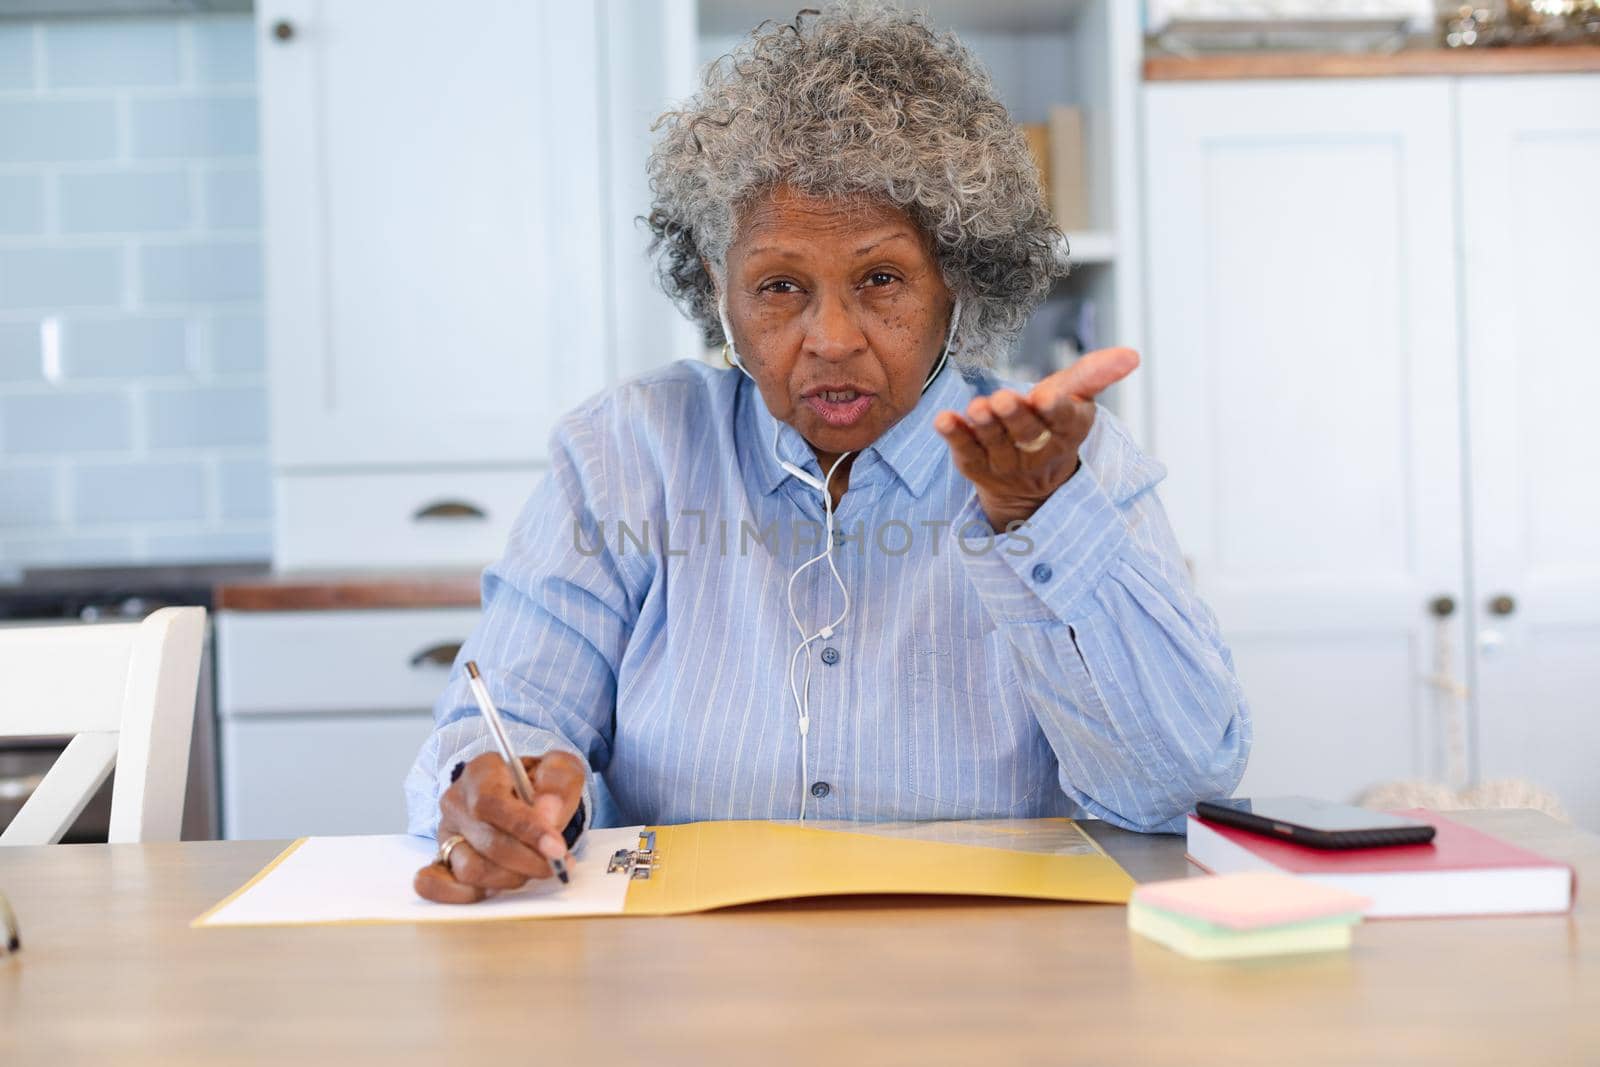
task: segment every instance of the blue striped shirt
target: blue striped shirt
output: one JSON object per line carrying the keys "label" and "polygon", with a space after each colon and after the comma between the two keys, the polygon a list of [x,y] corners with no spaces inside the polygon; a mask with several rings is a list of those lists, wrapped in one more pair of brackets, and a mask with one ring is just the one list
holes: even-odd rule
{"label": "blue striped shirt", "polygon": [[[835,561],[850,595],[848,616],[832,635],[806,647],[811,669],[806,778],[788,669],[798,638],[786,601],[790,574],[820,549],[824,516],[821,495],[782,469],[772,451],[821,479],[817,461],[801,435],[769,414],[752,382],[737,372],[684,361],[601,394],[564,418],[552,437],[552,468],[514,525],[505,554],[482,577],[483,614],[435,708],[435,726],[406,782],[412,833],[432,835],[451,766],[493,748],[462,677],[461,662],[474,658],[522,753],[571,750],[603,778],[585,794],[597,823],[654,824],[713,819],[795,819],[805,790],[807,818],[860,820],[1094,816],[1134,830],[1177,832],[1196,800],[1229,795],[1242,776],[1252,739],[1249,714],[1215,618],[1194,591],[1154,487],[1165,474],[1103,408],[1081,450],[1082,466],[1019,531],[995,535],[930,421],[997,386],[985,372],[945,370],[912,412],[856,457],[836,516]],[[837,616],[844,600],[824,563],[795,581],[794,605],[809,635]]]}

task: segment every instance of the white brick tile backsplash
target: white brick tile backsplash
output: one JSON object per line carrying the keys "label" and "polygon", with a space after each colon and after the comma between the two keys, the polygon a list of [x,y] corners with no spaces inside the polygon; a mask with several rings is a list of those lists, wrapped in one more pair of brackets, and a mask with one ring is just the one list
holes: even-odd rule
{"label": "white brick tile backsplash", "polygon": [[201,463],[152,461],[80,465],[71,472],[71,506],[74,519],[82,525],[136,521],[161,522],[204,519],[206,507],[205,470]]}
{"label": "white brick tile backsplash", "polygon": [[30,99],[0,99],[0,163],[56,162],[113,159],[118,151],[115,104],[109,99]]}
{"label": "white brick tile backsplash", "polygon": [[15,468],[0,467],[0,529],[22,527],[46,527],[59,521],[57,501],[59,473],[53,465]]}
{"label": "white brick tile backsplash", "polygon": [[40,233],[45,227],[45,183],[42,176],[31,174],[0,174],[0,236],[29,235]]}
{"label": "white brick tile backsplash", "polygon": [[190,181],[187,172],[181,169],[141,172],[71,173],[61,175],[58,180],[59,226],[64,233],[158,232],[183,229],[190,225],[194,213],[190,195]]}
{"label": "white brick tile backsplash", "polygon": [[141,540],[135,535],[113,536],[44,536],[32,535],[24,537],[0,537],[0,569],[25,566],[64,566],[88,563],[103,564],[129,563],[139,560]]}
{"label": "white brick tile backsplash", "polygon": [[126,450],[133,446],[132,398],[125,391],[111,390],[0,394],[0,450],[7,456],[25,456],[33,458],[75,453]]}
{"label": "white brick tile backsplash", "polygon": [[34,28],[32,24],[20,23],[0,23],[0,90],[28,89],[34,87]]}
{"label": "white brick tile backsplash", "polygon": [[0,388],[7,383],[22,382],[32,383],[42,381],[39,334],[39,323],[31,321],[0,322]]}
{"label": "white brick tile backsplash", "polygon": [[138,159],[254,157],[257,153],[258,132],[256,102],[254,95],[228,95],[170,98],[134,99],[131,103],[131,152]]}
{"label": "white brick tile backsplash", "polygon": [[250,19],[200,17],[189,21],[189,28],[193,42],[194,76],[199,83],[209,85],[253,85],[256,79],[256,41],[254,24]]}
{"label": "white brick tile backsplash", "polygon": [[265,389],[259,386],[243,387],[151,388],[145,395],[147,440],[151,448],[181,448],[247,446],[261,442],[266,438],[267,406]]}
{"label": "white brick tile backsplash", "polygon": [[179,23],[170,19],[127,18],[118,20],[72,19],[48,22],[44,26],[46,83],[49,88],[79,88],[172,86],[179,82]]}
{"label": "white brick tile backsplash", "polygon": [[211,349],[211,366],[213,373],[224,375],[261,373],[265,368],[264,335],[264,324],[260,315],[220,315],[212,320],[210,345]]}
{"label": "white brick tile backsplash", "polygon": [[173,244],[148,244],[139,250],[140,291],[145,302],[151,304],[258,301],[261,295],[262,264],[259,243],[253,240]]}
{"label": "white brick tile backsplash", "polygon": [[62,355],[64,377],[68,380],[86,380],[112,378],[165,378],[188,375],[186,323],[182,317],[119,317],[114,318],[69,320],[63,326]]}
{"label": "white brick tile backsplash", "polygon": [[204,221],[208,227],[223,229],[257,229],[260,224],[260,186],[258,173],[254,170],[221,169],[207,172],[202,175],[205,208]]}
{"label": "white brick tile backsplash", "polygon": [[267,520],[272,515],[273,490],[270,466],[263,460],[227,460],[218,464],[219,509],[223,520]]}
{"label": "white brick tile backsplash", "polygon": [[265,558],[270,555],[272,489],[268,464],[259,234],[255,29],[248,14],[0,22],[0,567]]}
{"label": "white brick tile backsplash", "polygon": [[251,531],[222,531],[191,534],[152,534],[147,539],[146,558],[155,561],[190,562],[230,562],[267,559],[271,554],[271,536],[268,528],[262,526]]}
{"label": "white brick tile backsplash", "polygon": [[38,309],[116,307],[121,301],[124,293],[123,258],[120,248],[108,245],[101,247],[42,247],[0,248],[0,309]]}

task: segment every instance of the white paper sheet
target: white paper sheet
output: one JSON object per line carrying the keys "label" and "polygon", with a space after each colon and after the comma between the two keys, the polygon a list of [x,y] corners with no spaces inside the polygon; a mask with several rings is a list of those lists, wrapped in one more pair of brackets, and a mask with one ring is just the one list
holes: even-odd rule
{"label": "white paper sheet", "polygon": [[438,904],[420,899],[411,887],[416,870],[434,859],[435,842],[407,835],[387,835],[308,838],[261,880],[217,910],[194,922],[196,926],[280,925],[349,922],[452,922],[548,916],[616,915],[622,913],[629,880],[623,873],[607,874],[606,864],[617,849],[637,847],[640,827],[590,829],[569,864],[570,886],[550,879],[470,905]]}

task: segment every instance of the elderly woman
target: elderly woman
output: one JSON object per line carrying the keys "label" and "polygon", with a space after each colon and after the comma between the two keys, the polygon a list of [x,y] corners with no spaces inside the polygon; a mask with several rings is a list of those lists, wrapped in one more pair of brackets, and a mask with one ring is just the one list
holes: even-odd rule
{"label": "elderly woman", "polygon": [[1138,364],[1131,350],[1098,351],[1025,391],[1000,387],[984,370],[1015,336],[1064,265],[1027,146],[970,53],[913,14],[848,8],[763,30],[709,71],[700,95],[662,119],[652,163],[654,249],[666,289],[723,352],[727,367],[682,362],[601,394],[562,420],[552,439],[553,468],[516,523],[505,556],[484,574],[482,621],[460,656],[475,661],[533,780],[535,802],[521,803],[458,669],[436,708],[436,726],[407,781],[412,832],[439,837],[443,861],[418,873],[419,893],[461,903],[547,875],[596,810],[601,775],[609,814],[624,824],[714,819],[931,819],[1068,815],[1098,817],[1135,830],[1174,830],[1197,799],[1229,795],[1243,772],[1251,740],[1248,713],[1214,617],[1194,593],[1154,488],[1164,473],[1092,399]]}

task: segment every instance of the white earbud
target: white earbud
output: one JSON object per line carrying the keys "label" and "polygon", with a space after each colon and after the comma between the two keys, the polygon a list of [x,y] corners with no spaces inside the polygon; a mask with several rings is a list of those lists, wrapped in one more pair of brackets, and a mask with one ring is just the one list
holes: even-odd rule
{"label": "white earbud", "polygon": [[[773,455],[783,470],[822,495],[825,512],[824,546],[822,552],[801,564],[788,580],[787,599],[791,619],[801,639],[791,657],[789,680],[798,718],[797,725],[801,740],[800,820],[805,819],[810,786],[808,779],[809,687],[812,663],[806,658],[803,680],[798,686],[795,680],[795,668],[809,645],[818,640],[831,638],[847,616],[850,604],[849,593],[833,559],[834,535],[833,501],[829,487],[834,473],[851,453],[847,451],[838,457],[821,480],[794,464],[784,460],[777,451],[781,424],[775,431],[772,446]],[[794,583],[805,570],[824,559],[827,563],[831,574],[844,599],[843,607],[835,619],[808,636],[794,605]],[[924,394],[946,365],[961,313],[961,300],[956,298],[945,345],[922,386]],[[735,348],[727,311],[726,291],[723,287],[718,294],[719,321],[728,347],[728,360],[754,382],[754,378],[745,367]]]}
{"label": "white earbud", "polygon": [[728,350],[728,359],[733,365],[753,381],[753,377],[745,367],[734,345],[731,328],[727,314],[727,301],[725,288],[718,291],[718,304],[719,320]]}

